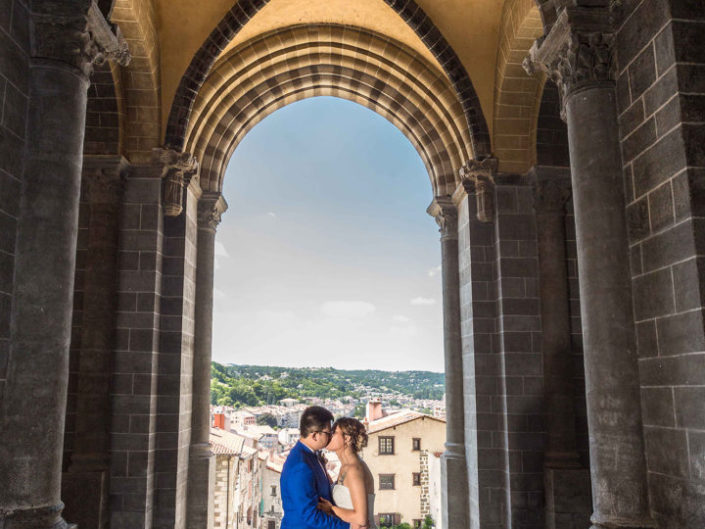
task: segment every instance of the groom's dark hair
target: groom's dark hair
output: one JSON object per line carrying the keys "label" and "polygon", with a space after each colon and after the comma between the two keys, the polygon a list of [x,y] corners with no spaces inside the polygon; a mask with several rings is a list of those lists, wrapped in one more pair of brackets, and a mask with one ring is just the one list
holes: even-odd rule
{"label": "groom's dark hair", "polygon": [[300,432],[301,438],[305,438],[312,433],[320,431],[325,427],[330,427],[334,417],[332,413],[324,407],[318,406],[310,406],[303,411],[300,421]]}

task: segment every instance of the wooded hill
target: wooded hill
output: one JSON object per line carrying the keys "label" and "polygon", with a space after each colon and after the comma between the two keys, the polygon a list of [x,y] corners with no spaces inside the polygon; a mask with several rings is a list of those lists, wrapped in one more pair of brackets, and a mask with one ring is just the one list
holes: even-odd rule
{"label": "wooded hill", "polygon": [[277,404],[283,398],[303,399],[310,397],[337,399],[350,396],[357,399],[364,398],[370,392],[388,394],[392,393],[417,399],[441,399],[444,392],[444,374],[424,371],[341,370],[332,368],[298,368],[246,365],[224,365],[212,362],[211,399],[213,404],[233,406],[254,406],[266,404]]}

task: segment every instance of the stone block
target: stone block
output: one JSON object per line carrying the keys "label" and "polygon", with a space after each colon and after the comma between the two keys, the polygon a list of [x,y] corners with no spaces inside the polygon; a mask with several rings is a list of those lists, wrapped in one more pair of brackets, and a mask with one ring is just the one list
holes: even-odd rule
{"label": "stone block", "polygon": [[700,484],[694,480],[689,480],[660,473],[652,472],[649,476],[651,508],[659,528],[665,529],[696,528],[705,527],[705,495]]}
{"label": "stone block", "polygon": [[693,479],[701,480],[705,480],[705,432],[698,432],[690,431],[688,434],[689,457],[690,475]]}
{"label": "stone block", "polygon": [[638,99],[619,116],[620,132],[622,138],[626,137],[634,131],[644,120],[644,112],[643,101],[642,99]]}
{"label": "stone block", "polygon": [[641,387],[641,394],[642,418],[644,426],[676,427],[674,414],[672,388]]}
{"label": "stone block", "polygon": [[630,81],[631,96],[633,100],[638,99],[641,95],[654,81],[656,77],[655,60],[654,54],[652,46],[647,46],[628,67],[628,73]]}
{"label": "stone block", "polygon": [[674,388],[676,419],[677,426],[683,428],[705,430],[705,385],[698,387],[680,387]]}
{"label": "stone block", "polygon": [[690,354],[678,357],[665,357],[642,359],[639,360],[640,374],[642,386],[663,386],[686,385],[700,385],[705,378],[705,354]]}
{"label": "stone block", "polygon": [[589,470],[585,469],[545,469],[545,476],[547,529],[581,529],[586,526],[592,513],[592,500]]}
{"label": "stone block", "polygon": [[623,158],[626,163],[630,162],[656,140],[656,126],[654,118],[650,118],[636,129],[635,131],[622,142],[622,148]]}
{"label": "stone block", "polygon": [[635,242],[641,240],[649,235],[649,218],[648,199],[645,197],[644,197],[627,206],[626,211],[627,230],[630,241]]}
{"label": "stone block", "polygon": [[675,94],[667,103],[656,112],[655,116],[657,136],[660,138],[665,135],[681,122],[681,99]]}
{"label": "stone block", "polygon": [[676,174],[687,165],[682,136],[681,128],[676,128],[636,158],[633,163],[635,196],[639,197],[647,193]]}
{"label": "stone block", "polygon": [[636,320],[639,321],[672,313],[675,307],[674,301],[672,277],[669,269],[662,269],[633,279],[634,309]]}
{"label": "stone block", "polygon": [[62,514],[65,519],[77,524],[81,527],[87,527],[96,528],[107,527],[108,509],[108,501],[107,474],[104,470],[94,472],[66,472],[62,473],[61,494],[62,501],[66,504]]}
{"label": "stone block", "polygon": [[705,335],[703,327],[703,315],[701,310],[697,310],[657,319],[657,331],[659,346],[659,351],[662,356],[677,355],[705,350]]}
{"label": "stone block", "polygon": [[700,306],[702,302],[702,294],[705,278],[701,278],[701,270],[705,271],[705,263],[700,259],[693,258],[677,264],[672,267],[676,304],[676,310],[680,312],[696,308]]}
{"label": "stone block", "polygon": [[652,232],[658,231],[674,223],[675,216],[670,182],[661,186],[648,195],[651,227]]}
{"label": "stone block", "polygon": [[[684,123],[682,126],[682,132],[685,145],[687,161],[689,166],[700,167],[705,167],[705,124],[701,123],[697,124],[692,124]],[[700,122],[703,119],[701,115]]]}
{"label": "stone block", "polygon": [[658,356],[658,346],[656,332],[656,325],[655,320],[648,320],[636,323],[636,333],[638,353],[640,357],[644,358],[649,357],[654,357]]}
{"label": "stone block", "polygon": [[617,58],[620,71],[636,58],[638,54],[656,34],[670,16],[668,12],[668,2],[662,1],[641,3],[621,28],[616,37]]}
{"label": "stone block", "polygon": [[683,477],[688,477],[688,453],[686,432],[681,430],[650,427],[644,428],[647,462],[647,467],[650,472],[656,472],[672,476]]}
{"label": "stone block", "polygon": [[679,87],[679,82],[682,80],[679,74],[681,69],[679,65],[678,67],[672,67],[665,72],[643,95],[644,101],[644,107],[645,115],[650,115],[654,113],[668,101],[677,94]]}

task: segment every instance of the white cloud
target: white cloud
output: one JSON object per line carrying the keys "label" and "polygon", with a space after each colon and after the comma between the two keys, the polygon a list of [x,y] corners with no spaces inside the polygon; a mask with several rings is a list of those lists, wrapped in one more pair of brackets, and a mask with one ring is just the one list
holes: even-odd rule
{"label": "white cloud", "polygon": [[408,325],[406,326],[394,326],[390,327],[389,332],[390,336],[397,339],[408,338],[412,338],[418,335],[418,329],[413,325]]}
{"label": "white cloud", "polygon": [[393,321],[400,323],[408,323],[410,320],[411,319],[407,317],[402,315],[396,315],[392,317]]}
{"label": "white cloud", "polygon": [[277,217],[276,213],[275,213],[271,211],[267,213],[267,216],[272,217],[270,218],[276,219]]}
{"label": "white cloud", "polygon": [[441,265],[439,265],[435,267],[428,270],[428,276],[430,277],[434,277],[440,274],[441,272]]}
{"label": "white cloud", "polygon": [[214,293],[213,291],[214,299],[217,300],[223,300],[227,298],[227,296],[224,291],[218,288],[214,288]]}
{"label": "white cloud", "polygon": [[341,318],[356,319],[365,317],[375,312],[376,308],[373,304],[362,301],[333,301],[324,303],[321,307],[321,311],[324,316],[332,318]]}
{"label": "white cloud", "polygon": [[431,298],[419,297],[417,297],[410,300],[411,304],[416,306],[433,305],[436,303],[435,299]]}
{"label": "white cloud", "polygon": [[216,256],[229,258],[230,256],[226,248],[220,241],[216,241],[215,244],[215,254]]}

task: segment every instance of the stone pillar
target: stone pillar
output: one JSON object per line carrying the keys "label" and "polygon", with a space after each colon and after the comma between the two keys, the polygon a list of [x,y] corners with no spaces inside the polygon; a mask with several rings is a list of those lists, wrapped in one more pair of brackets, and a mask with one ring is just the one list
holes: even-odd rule
{"label": "stone pillar", "polygon": [[205,529],[212,529],[214,521],[212,500],[215,481],[215,459],[209,445],[210,425],[210,388],[212,344],[213,287],[214,273],[215,235],[222,213],[227,209],[227,205],[221,194],[216,192],[205,192],[198,203],[198,220],[195,319],[193,373],[193,399],[191,423],[192,432],[189,459],[189,478],[187,508],[187,527],[199,527]]}
{"label": "stone pillar", "polygon": [[654,526],[649,513],[633,315],[627,236],[625,221],[621,158],[619,144],[612,61],[612,31],[609,11],[603,8],[568,8],[563,9],[548,35],[532,47],[527,69],[537,66],[547,71],[560,89],[564,115],[568,125],[573,195],[576,225],[581,306],[584,335],[584,353],[593,501],[592,528],[597,529],[641,529]]}
{"label": "stone pillar", "polygon": [[17,237],[12,316],[10,360],[2,404],[0,434],[0,525],[5,529],[30,527],[39,529],[68,527],[61,517],[63,505],[60,499],[62,453],[68,377],[68,361],[73,295],[80,182],[88,80],[92,62],[104,52],[108,44],[101,43],[101,37],[112,36],[96,6],[88,1],[35,0],[31,3],[31,57],[29,73],[29,102],[27,128],[27,147]]}
{"label": "stone pillar", "polygon": [[545,174],[535,167],[530,174],[534,189],[534,206],[536,215],[540,286],[542,332],[542,345],[547,423],[547,446],[544,463],[546,468],[580,468],[576,444],[573,379],[570,334],[570,317],[565,245],[565,206],[570,194],[569,174]]}
{"label": "stone pillar", "polygon": [[533,167],[528,176],[534,187],[534,206],[536,215],[541,307],[542,335],[541,348],[543,359],[547,429],[547,444],[544,460],[544,478],[546,501],[546,529],[576,529],[584,526],[590,515],[591,501],[589,472],[581,466],[577,449],[575,421],[575,392],[570,330],[570,316],[566,253],[566,204],[570,196],[570,174],[568,169]]}
{"label": "stone pillar", "polygon": [[87,237],[81,327],[78,350],[73,352],[77,355],[76,391],[75,428],[70,462],[62,480],[62,495],[67,504],[66,515],[82,527],[100,528],[107,527],[108,491],[107,485],[110,445],[110,392],[113,362],[117,291],[116,281],[120,209],[124,184],[124,175],[129,163],[121,156],[84,156],[82,184],[86,211]]}
{"label": "stone pillar", "polygon": [[427,212],[434,217],[440,228],[441,238],[445,369],[446,387],[446,450],[442,457],[443,527],[448,529],[469,527],[469,500],[467,466],[465,453],[462,348],[460,328],[460,283],[459,278],[457,210],[453,204],[450,196],[442,196],[434,199]]}

